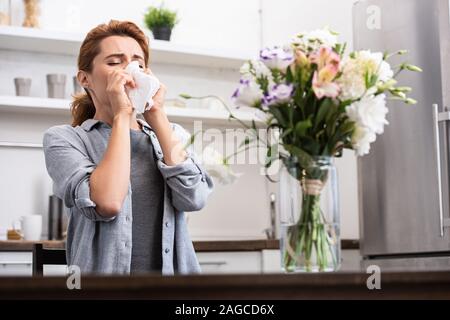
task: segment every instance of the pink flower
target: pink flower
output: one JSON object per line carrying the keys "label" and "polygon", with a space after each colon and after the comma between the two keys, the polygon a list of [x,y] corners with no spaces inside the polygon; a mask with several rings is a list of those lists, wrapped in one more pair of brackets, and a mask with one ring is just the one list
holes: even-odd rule
{"label": "pink flower", "polygon": [[340,92],[340,88],[338,84],[333,82],[339,70],[340,58],[338,54],[334,52],[331,48],[326,47],[322,47],[310,56],[310,61],[317,65],[317,69],[314,74],[313,79],[313,90],[317,98],[322,99],[320,98],[327,97],[336,98]]}
{"label": "pink flower", "polygon": [[340,60],[340,56],[330,48],[328,47],[320,47],[319,50],[318,50],[310,55],[310,61],[313,63],[317,64],[318,68],[318,70],[320,70],[328,65],[333,65],[337,68],[339,68]]}
{"label": "pink flower", "polygon": [[337,72],[337,68],[330,66],[322,69],[320,72],[318,71],[315,72],[313,78],[313,90],[317,98],[321,99],[325,96],[327,97],[336,98],[340,92],[340,88],[338,84],[331,81],[330,79],[334,79]]}

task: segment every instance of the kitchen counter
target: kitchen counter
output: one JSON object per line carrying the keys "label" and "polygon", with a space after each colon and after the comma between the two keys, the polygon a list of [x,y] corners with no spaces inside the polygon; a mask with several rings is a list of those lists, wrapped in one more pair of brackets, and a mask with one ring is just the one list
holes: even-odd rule
{"label": "kitchen counter", "polygon": [[[260,240],[231,240],[209,241],[195,241],[193,242],[195,250],[199,252],[224,251],[254,251],[270,249],[279,249],[279,240],[268,240],[262,239]],[[51,241],[47,240],[39,241],[9,240],[2,240],[0,243],[0,251],[31,251],[34,243],[42,243],[44,247],[49,248],[62,249],[66,246],[64,241]],[[342,249],[359,249],[359,240],[348,240],[344,239],[341,243]]]}
{"label": "kitchen counter", "polygon": [[369,274],[363,273],[338,273],[302,274],[230,275],[199,275],[162,277],[157,275],[139,276],[132,276],[98,277],[86,276],[81,278],[81,290],[69,290],[66,286],[66,277],[43,277],[39,278],[9,277],[0,278],[0,299],[122,299],[265,299],[393,299],[450,299],[450,272],[415,272],[381,273],[381,290],[369,290],[366,284]]}
{"label": "kitchen counter", "polygon": [[38,243],[42,243],[44,248],[61,249],[65,249],[65,242],[63,241],[47,240],[37,241],[15,240],[0,240],[0,251],[32,251],[33,244]]}

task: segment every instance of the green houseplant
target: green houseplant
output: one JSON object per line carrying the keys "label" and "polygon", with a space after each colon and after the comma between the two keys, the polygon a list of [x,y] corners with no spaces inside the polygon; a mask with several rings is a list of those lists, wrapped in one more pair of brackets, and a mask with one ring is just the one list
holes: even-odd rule
{"label": "green houseplant", "polygon": [[177,18],[177,12],[167,9],[162,5],[158,7],[150,6],[144,16],[144,21],[146,25],[152,32],[155,39],[164,40],[169,41],[170,39],[172,30],[177,23],[179,22]]}

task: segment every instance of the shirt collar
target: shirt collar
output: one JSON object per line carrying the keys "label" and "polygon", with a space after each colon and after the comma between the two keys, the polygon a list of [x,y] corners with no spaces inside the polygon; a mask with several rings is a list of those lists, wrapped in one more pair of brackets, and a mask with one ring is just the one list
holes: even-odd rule
{"label": "shirt collar", "polygon": [[[101,122],[103,122],[97,119],[86,119],[81,125],[81,126],[85,131],[89,131],[97,124]],[[141,119],[137,119],[138,122],[145,128],[152,130],[151,126],[148,123]]]}

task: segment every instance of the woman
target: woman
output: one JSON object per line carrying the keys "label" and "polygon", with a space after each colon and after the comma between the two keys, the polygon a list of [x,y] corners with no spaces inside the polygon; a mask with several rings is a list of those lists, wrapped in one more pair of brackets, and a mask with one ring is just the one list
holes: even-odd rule
{"label": "woman", "polygon": [[154,97],[154,106],[143,114],[145,121],[136,118],[136,113],[127,95],[127,89],[136,87],[132,77],[124,70],[130,61],[139,61],[140,67],[148,73],[148,41],[143,32],[133,23],[112,20],[107,24],[99,25],[88,33],[80,48],[77,79],[87,93],[76,96],[72,104],[73,124],[54,126],[45,132],[43,142],[47,169],[54,183],[54,191],[71,211],[67,233],[67,260],[69,265],[77,265],[84,273],[105,273],[124,274],[146,272],[158,272],[163,274],[184,273],[198,273],[200,269],[186,226],[184,211],[195,211],[201,209],[213,187],[211,178],[198,163],[190,149],[184,150],[190,135],[180,126],[169,122],[163,108],[166,89],[163,84]]}

